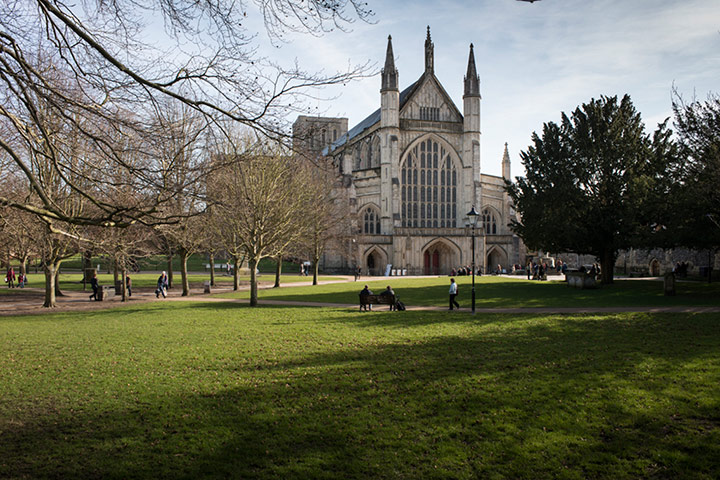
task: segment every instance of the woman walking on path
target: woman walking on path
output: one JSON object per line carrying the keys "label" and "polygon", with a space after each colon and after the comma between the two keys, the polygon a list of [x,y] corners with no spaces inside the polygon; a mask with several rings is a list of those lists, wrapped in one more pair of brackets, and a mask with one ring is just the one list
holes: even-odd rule
{"label": "woman walking on path", "polygon": [[91,300],[99,300],[98,294],[99,286],[98,282],[97,275],[96,273],[93,273],[93,277],[91,278],[90,283],[93,293],[90,297]]}
{"label": "woman walking on path", "polygon": [[14,288],[14,284],[16,277],[13,267],[10,267],[7,272],[6,277],[6,282],[8,283],[8,287],[10,288]]}

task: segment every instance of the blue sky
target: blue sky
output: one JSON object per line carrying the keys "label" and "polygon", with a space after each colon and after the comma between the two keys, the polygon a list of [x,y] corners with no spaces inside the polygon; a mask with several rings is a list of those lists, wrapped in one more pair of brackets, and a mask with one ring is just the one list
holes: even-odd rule
{"label": "blue sky", "polygon": [[[705,99],[709,92],[720,92],[720,0],[540,0],[533,4],[511,0],[453,1],[367,1],[374,14],[373,23],[355,22],[348,32],[332,32],[321,37],[294,35],[278,48],[267,49],[275,60],[284,63],[297,59],[304,69],[331,72],[345,69],[349,63],[373,62],[378,70],[383,65],[388,35],[392,36],[401,89],[416,81],[424,69],[423,54],[426,26],[430,24],[435,50],[435,73],[458,107],[462,110],[462,87],[470,43],[474,44],[482,97],[482,124],[481,157],[483,173],[499,175],[504,142],[508,142],[515,175],[522,174],[518,153],[529,145],[532,131],[541,131],[543,122],[559,120],[561,111],[569,112],[577,106],[599,96],[630,94],[649,131],[671,114],[672,85],[687,98]],[[380,77],[376,76],[321,92],[324,98],[338,97],[331,100],[314,102],[310,114],[348,117],[351,127],[380,106]]]}

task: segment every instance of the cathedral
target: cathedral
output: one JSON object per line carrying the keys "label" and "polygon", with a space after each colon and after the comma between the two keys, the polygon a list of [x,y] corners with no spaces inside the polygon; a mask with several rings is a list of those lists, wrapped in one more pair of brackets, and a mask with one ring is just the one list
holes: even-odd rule
{"label": "cathedral", "polygon": [[483,174],[481,170],[480,145],[481,135],[481,95],[473,48],[470,44],[461,112],[457,107],[435,75],[434,47],[428,27],[424,48],[425,72],[414,82],[401,91],[398,71],[395,65],[391,36],[388,41],[384,67],[381,72],[380,108],[349,130],[347,118],[300,116],[292,127],[297,146],[330,159],[343,179],[342,185],[352,210],[353,228],[343,247],[328,249],[322,262],[324,271],[349,271],[359,265],[363,274],[447,275],[458,267],[472,265],[472,240],[467,214],[473,207],[480,213],[475,232],[475,264],[487,272],[525,264],[524,245],[508,226],[515,213],[504,190],[504,181],[511,178],[510,160],[506,143],[502,161],[502,177]]}

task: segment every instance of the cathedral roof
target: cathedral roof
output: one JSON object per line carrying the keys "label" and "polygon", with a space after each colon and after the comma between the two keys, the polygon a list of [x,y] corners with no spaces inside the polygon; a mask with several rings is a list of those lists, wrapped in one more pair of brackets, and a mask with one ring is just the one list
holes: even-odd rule
{"label": "cathedral roof", "polygon": [[[381,109],[378,109],[352,128],[345,134],[340,137],[332,144],[323,151],[323,154],[327,154],[332,152],[344,145],[357,136],[380,121],[381,117]],[[422,82],[422,76],[420,79],[403,90],[399,95],[399,107],[401,109],[414,91]]]}

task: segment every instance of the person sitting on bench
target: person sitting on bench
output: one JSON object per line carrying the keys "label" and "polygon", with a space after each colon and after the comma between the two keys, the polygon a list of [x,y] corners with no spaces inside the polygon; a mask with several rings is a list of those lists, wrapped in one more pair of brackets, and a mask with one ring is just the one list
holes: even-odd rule
{"label": "person sitting on bench", "polygon": [[[392,290],[391,286],[388,285],[385,291],[384,291],[379,295],[383,296],[387,296],[394,297],[396,293]],[[391,311],[395,310],[395,306],[394,302],[390,302],[390,309]]]}
{"label": "person sitting on bench", "polygon": [[[363,297],[368,296],[373,294],[373,293],[370,289],[369,291],[368,285],[365,285],[363,290],[360,292],[360,296]],[[367,312],[368,308],[371,312],[372,308],[372,304],[365,304],[365,309]]]}

